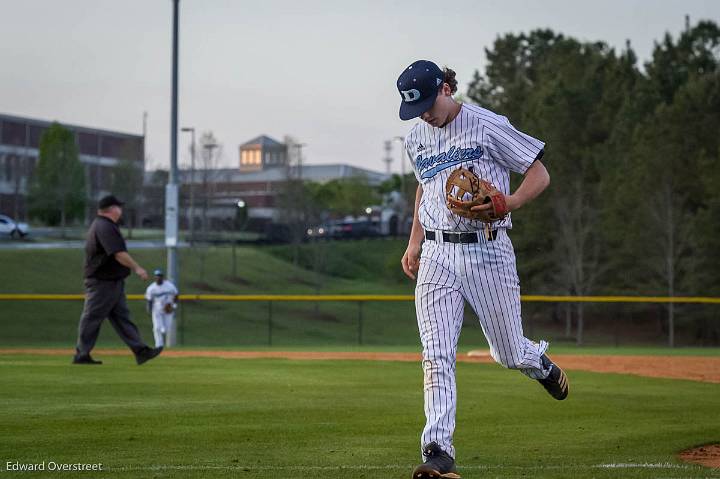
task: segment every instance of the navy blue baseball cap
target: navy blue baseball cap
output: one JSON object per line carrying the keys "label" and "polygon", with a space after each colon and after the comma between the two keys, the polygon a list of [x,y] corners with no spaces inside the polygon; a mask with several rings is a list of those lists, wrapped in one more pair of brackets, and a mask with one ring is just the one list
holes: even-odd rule
{"label": "navy blue baseball cap", "polygon": [[435,63],[425,60],[418,60],[410,65],[402,72],[397,81],[397,87],[402,99],[400,107],[399,114],[401,120],[409,120],[418,117],[431,108],[435,101],[439,90],[443,83],[444,77],[444,73]]}

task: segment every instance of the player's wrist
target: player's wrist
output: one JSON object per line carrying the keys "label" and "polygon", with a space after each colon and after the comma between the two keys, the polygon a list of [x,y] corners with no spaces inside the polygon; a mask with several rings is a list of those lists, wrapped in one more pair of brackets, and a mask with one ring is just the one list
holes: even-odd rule
{"label": "player's wrist", "polygon": [[520,208],[524,203],[521,198],[514,194],[509,194],[511,195],[506,195],[505,200],[506,206],[509,213]]}

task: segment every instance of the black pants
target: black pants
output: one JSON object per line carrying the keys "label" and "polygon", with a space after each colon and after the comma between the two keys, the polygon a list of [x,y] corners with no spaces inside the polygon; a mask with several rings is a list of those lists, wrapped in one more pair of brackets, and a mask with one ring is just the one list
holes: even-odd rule
{"label": "black pants", "polygon": [[85,280],[86,297],[78,328],[78,339],[76,349],[76,356],[80,357],[88,355],[95,345],[99,334],[101,323],[107,317],[117,333],[120,337],[136,355],[149,347],[142,340],[137,327],[130,319],[130,314],[127,306],[124,288],[124,280],[101,280],[90,278]]}

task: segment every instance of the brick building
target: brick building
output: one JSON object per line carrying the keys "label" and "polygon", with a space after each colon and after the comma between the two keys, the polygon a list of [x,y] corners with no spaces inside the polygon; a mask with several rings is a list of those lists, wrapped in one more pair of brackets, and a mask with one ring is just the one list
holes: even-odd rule
{"label": "brick building", "polygon": [[[40,139],[42,134],[53,122],[3,114],[0,114],[0,212],[22,221],[27,220],[27,196],[29,183],[38,160]],[[144,169],[144,136],[86,127],[62,124],[75,134],[80,160],[85,166],[88,205],[86,220],[94,216],[96,202],[101,196],[110,192],[113,170],[124,157],[135,162],[140,170]]]}
{"label": "brick building", "polygon": [[[378,185],[389,177],[385,174],[344,164],[314,165],[303,164],[300,171],[298,166],[288,166],[287,146],[264,135],[239,146],[241,167],[206,170],[183,170],[179,171],[180,191],[180,226],[184,229],[189,227],[191,209],[196,230],[201,230],[204,216],[207,230],[231,229],[237,212],[237,204],[240,199],[246,203],[248,216],[247,229],[261,231],[272,223],[281,221],[276,208],[277,195],[289,178],[301,178],[305,181],[324,183],[331,180],[363,176],[372,185]],[[143,211],[143,225],[148,226],[162,226],[164,219],[164,190],[167,174],[163,172],[146,172],[145,200]],[[193,199],[193,208],[189,207],[191,195]]]}

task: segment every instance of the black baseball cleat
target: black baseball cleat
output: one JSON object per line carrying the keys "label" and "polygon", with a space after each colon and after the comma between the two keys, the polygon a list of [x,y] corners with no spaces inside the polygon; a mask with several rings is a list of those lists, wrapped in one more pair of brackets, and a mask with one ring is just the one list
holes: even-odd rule
{"label": "black baseball cleat", "polygon": [[150,360],[158,356],[162,351],[164,347],[160,347],[152,348],[147,347],[136,354],[136,359],[137,365],[141,365]]}
{"label": "black baseball cleat", "polygon": [[562,369],[551,361],[547,355],[543,354],[541,358],[544,367],[550,367],[550,372],[546,379],[538,379],[538,381],[548,392],[551,396],[557,400],[563,400],[568,396],[569,390],[569,382],[566,375]]}
{"label": "black baseball cleat", "polygon": [[73,357],[72,365],[73,364],[99,365],[103,362],[98,360],[93,359],[90,355],[83,355],[79,356],[77,355]]}
{"label": "black baseball cleat", "polygon": [[423,451],[423,455],[425,459],[424,463],[416,467],[411,475],[412,479],[461,479],[461,476],[457,473],[454,460],[449,454],[443,451],[437,443],[432,442],[424,446]]}

